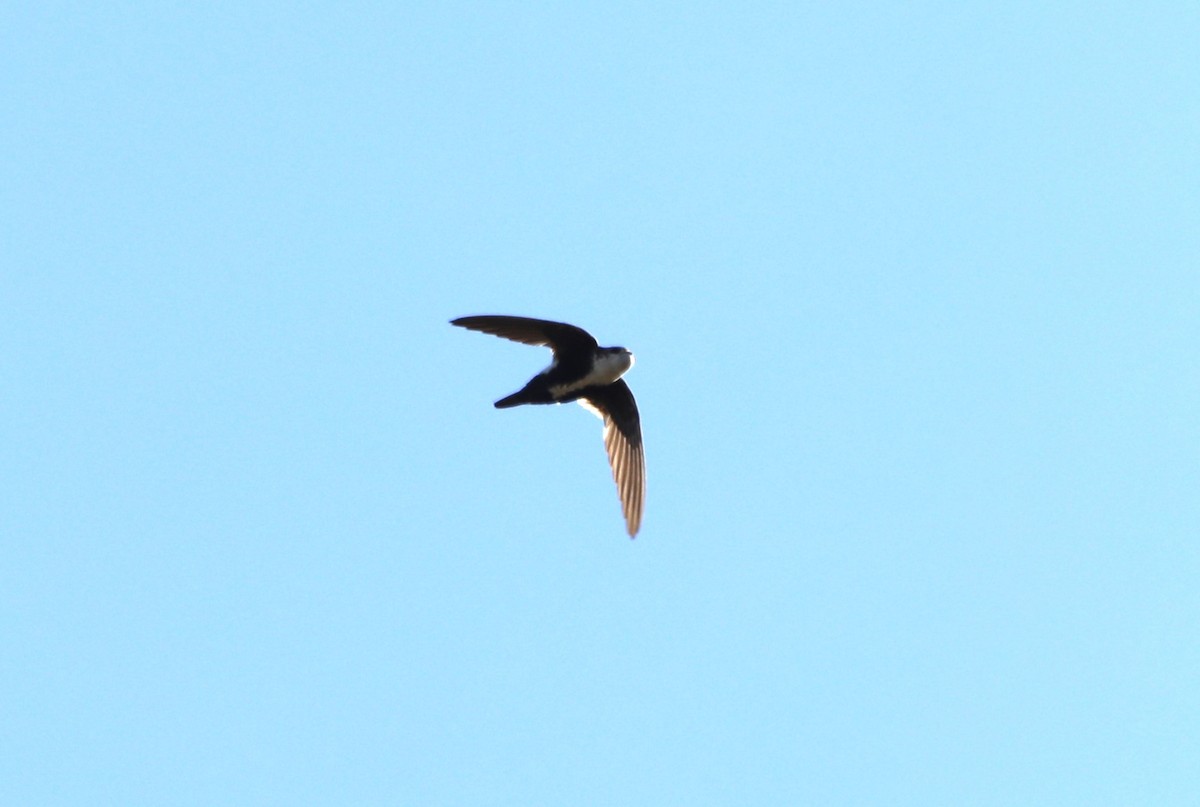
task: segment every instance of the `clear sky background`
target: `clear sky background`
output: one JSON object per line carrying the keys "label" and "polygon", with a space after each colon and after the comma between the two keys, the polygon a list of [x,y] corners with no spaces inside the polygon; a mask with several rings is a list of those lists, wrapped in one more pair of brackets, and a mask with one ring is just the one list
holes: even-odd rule
{"label": "clear sky background", "polygon": [[[1200,7],[1195,3],[476,3],[37,3],[7,3],[0,12],[0,643],[0,803],[12,805],[483,805],[589,804],[1185,805],[1200,793]],[[490,405],[548,364],[549,352],[449,327],[450,318],[487,312],[564,319],[638,355],[628,380],[641,406],[648,462],[648,507],[639,539],[626,538],[596,419],[577,405],[497,411]]]}

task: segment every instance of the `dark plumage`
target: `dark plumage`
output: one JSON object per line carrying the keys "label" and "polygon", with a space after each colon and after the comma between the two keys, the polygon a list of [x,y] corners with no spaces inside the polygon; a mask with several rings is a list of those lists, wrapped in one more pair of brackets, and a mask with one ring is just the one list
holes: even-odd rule
{"label": "dark plumage", "polygon": [[495,408],[508,408],[526,404],[544,404],[577,401],[604,420],[604,442],[621,502],[629,536],[636,536],[642,519],[645,495],[645,467],[639,415],[634,397],[621,377],[633,364],[633,355],[623,347],[602,348],[588,332],[569,324],[521,317],[486,315],[452,319],[451,324],[526,344],[549,347],[554,352],[551,366],[534,377],[520,390],[495,402]]}

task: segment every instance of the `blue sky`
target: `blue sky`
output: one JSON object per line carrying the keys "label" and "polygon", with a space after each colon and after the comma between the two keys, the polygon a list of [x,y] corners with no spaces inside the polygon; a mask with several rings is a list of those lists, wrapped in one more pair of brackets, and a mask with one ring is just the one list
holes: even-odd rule
{"label": "blue sky", "polygon": [[[1200,12],[1195,4],[92,4],[45,2],[0,10],[0,149],[0,443],[0,802],[30,805],[490,804],[1165,805],[1194,803],[1200,747],[1200,372],[1200,95]],[[545,351],[454,329],[448,319],[487,312],[572,321],[638,355],[628,379],[642,409],[649,499],[639,539],[626,539],[596,419],[578,406],[491,408],[549,361]]]}

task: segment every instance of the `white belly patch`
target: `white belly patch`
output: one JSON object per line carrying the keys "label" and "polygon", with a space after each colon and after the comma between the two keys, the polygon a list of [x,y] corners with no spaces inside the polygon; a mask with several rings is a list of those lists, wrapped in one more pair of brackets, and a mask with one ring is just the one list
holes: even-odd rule
{"label": "white belly patch", "polygon": [[590,386],[611,384],[617,380],[632,367],[634,361],[631,353],[618,353],[604,354],[597,359],[591,371],[588,375],[578,381],[568,384],[558,385],[551,388],[551,393],[557,397]]}

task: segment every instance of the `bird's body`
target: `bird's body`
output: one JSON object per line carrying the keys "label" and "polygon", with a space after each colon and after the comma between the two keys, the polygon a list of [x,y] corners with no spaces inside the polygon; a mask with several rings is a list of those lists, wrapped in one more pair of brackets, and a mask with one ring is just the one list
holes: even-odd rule
{"label": "bird's body", "polygon": [[618,380],[633,364],[632,356],[622,348],[596,348],[589,352],[569,356],[564,360],[557,360],[531,380],[522,390],[495,403],[496,408],[506,408],[523,404],[563,403],[581,399],[591,387],[610,385]]}
{"label": "bird's body", "polygon": [[488,315],[457,318],[451,324],[527,344],[551,347],[554,355],[550,366],[534,377],[520,390],[495,402],[495,408],[508,408],[526,404],[545,404],[577,401],[604,419],[604,441],[623,508],[629,535],[634,538],[639,528],[644,508],[645,473],[639,414],[633,397],[622,377],[634,364],[633,354],[621,347],[600,347],[592,336],[582,329],[563,323],[520,317]]}

